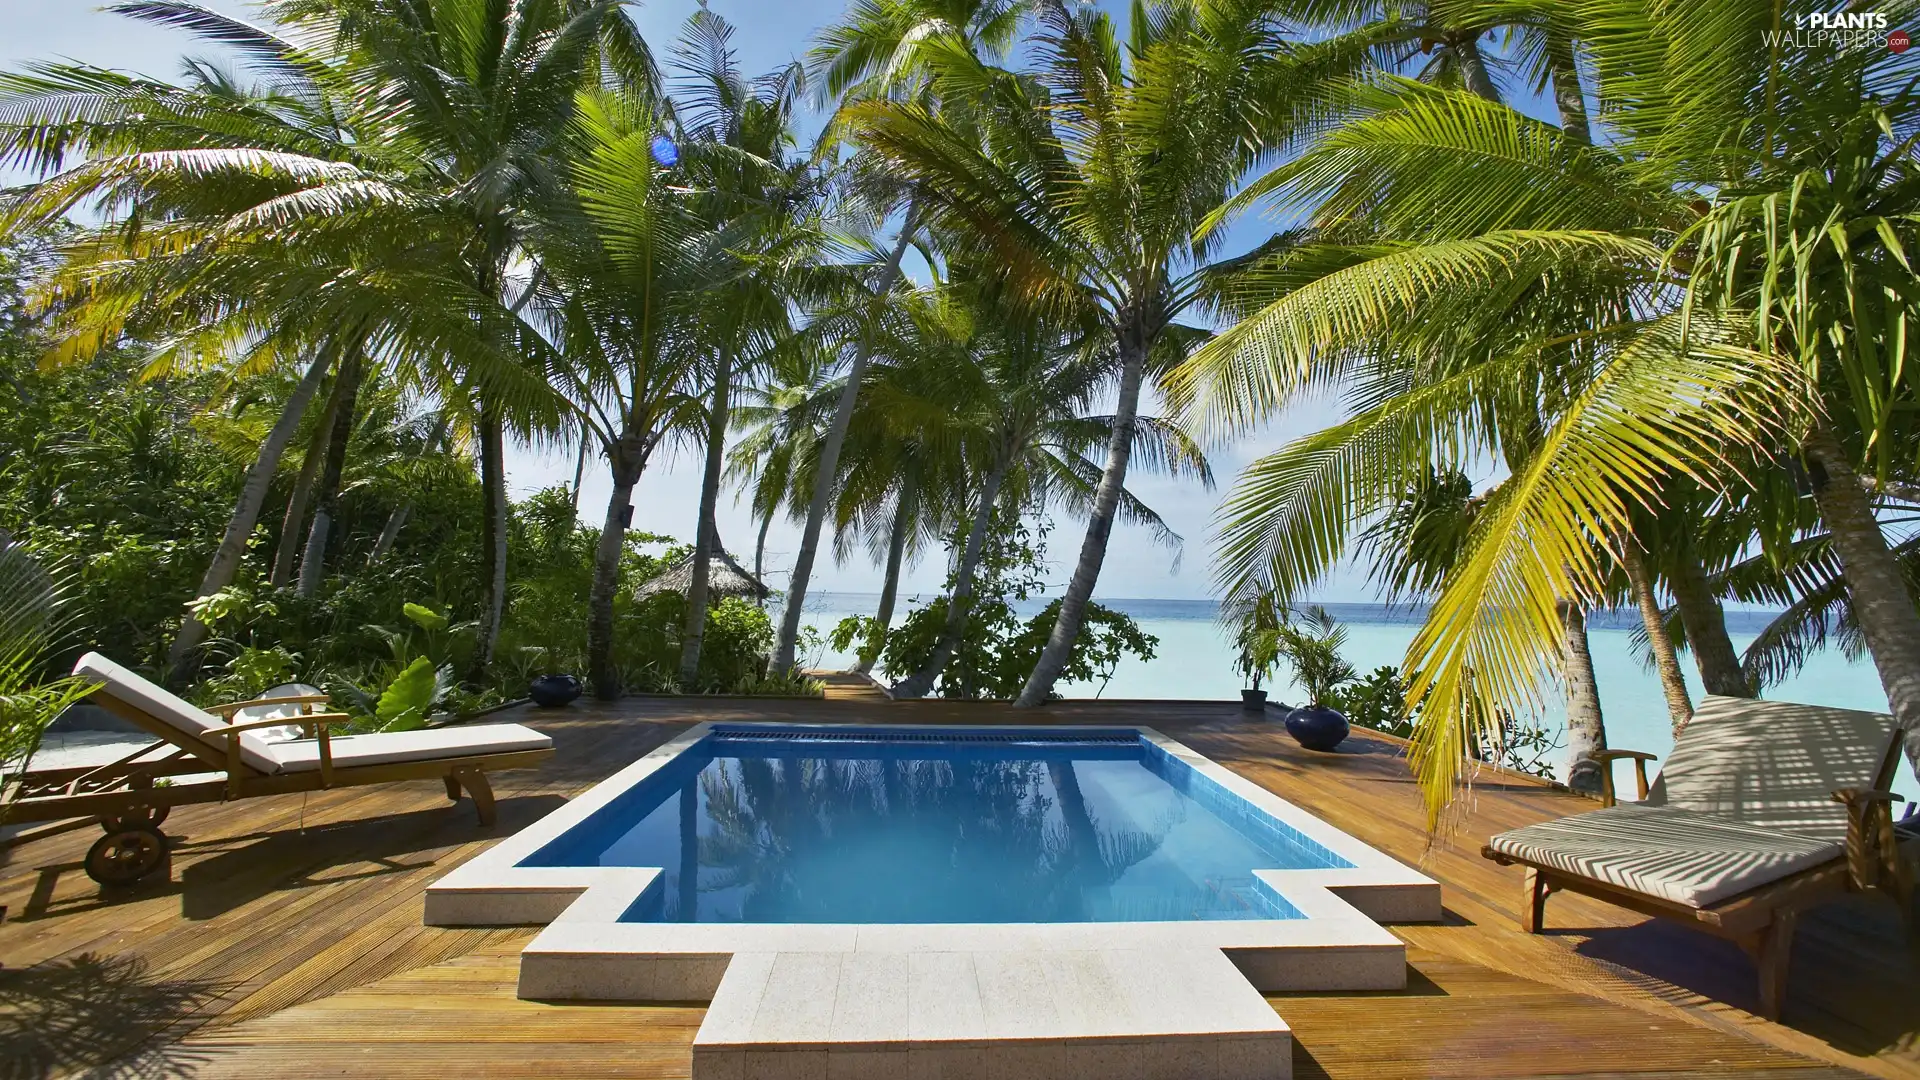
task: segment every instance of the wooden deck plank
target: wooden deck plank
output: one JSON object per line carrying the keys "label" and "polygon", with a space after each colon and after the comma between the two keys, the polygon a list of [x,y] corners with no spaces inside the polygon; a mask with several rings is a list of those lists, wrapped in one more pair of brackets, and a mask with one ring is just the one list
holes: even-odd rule
{"label": "wooden deck plank", "polygon": [[[1395,744],[1358,736],[1333,755],[1302,752],[1274,725],[1223,703],[1061,702],[1037,713],[984,703],[891,702],[867,683],[835,676],[826,699],[641,698],[512,716],[554,734],[560,753],[543,769],[499,776],[500,827],[479,829],[468,804],[449,806],[439,783],[417,783],[177,809],[166,830],[180,840],[169,883],[103,895],[78,869],[93,830],[59,834],[5,853],[0,869],[0,964],[0,1057],[83,1063],[78,1045],[45,1046],[49,1029],[28,1032],[42,984],[70,994],[78,983],[124,1004],[121,1027],[94,1041],[120,1054],[142,1030],[165,1028],[144,1052],[150,1074],[221,1077],[341,1075],[382,1076],[685,1076],[702,1009],[524,1003],[514,996],[518,951],[530,933],[421,927],[422,889],[449,869],[698,720],[924,723],[1142,723],[1154,726],[1443,882],[1448,922],[1395,928],[1409,943],[1412,983],[1404,994],[1293,994],[1269,999],[1295,1030],[1297,1076],[1754,1076],[1810,1078],[1849,1074],[1841,1064],[1884,1076],[1920,1077],[1920,990],[1889,905],[1853,901],[1803,922],[1784,1027],[1756,1019],[1752,967],[1732,946],[1586,898],[1559,894],[1549,903],[1547,935],[1517,932],[1518,872],[1478,858],[1484,835],[1591,805],[1536,784],[1493,776],[1477,787],[1472,817],[1451,845],[1429,850],[1416,793]],[[108,1018],[64,1017],[73,1033]]]}

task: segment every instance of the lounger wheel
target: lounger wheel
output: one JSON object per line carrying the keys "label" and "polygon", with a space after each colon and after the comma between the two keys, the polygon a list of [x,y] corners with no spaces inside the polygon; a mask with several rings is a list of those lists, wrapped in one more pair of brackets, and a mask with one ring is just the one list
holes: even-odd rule
{"label": "lounger wheel", "polygon": [[125,886],[134,884],[160,867],[166,859],[168,845],[166,837],[153,825],[135,824],[109,832],[93,844],[86,854],[84,865],[87,875],[102,886]]}

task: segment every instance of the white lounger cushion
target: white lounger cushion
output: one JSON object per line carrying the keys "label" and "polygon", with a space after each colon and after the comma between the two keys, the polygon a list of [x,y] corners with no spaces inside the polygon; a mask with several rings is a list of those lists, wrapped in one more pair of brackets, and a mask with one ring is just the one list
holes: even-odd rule
{"label": "white lounger cushion", "polygon": [[[335,737],[329,740],[334,768],[345,768],[468,757],[548,749],[553,745],[550,737],[518,724],[492,724],[488,725],[463,725],[398,732]],[[312,771],[319,768],[318,741],[303,739],[271,745],[278,772]]]}
{"label": "white lounger cushion", "polygon": [[1494,851],[1532,863],[1694,907],[1703,907],[1842,856],[1844,844],[1823,841],[1780,829],[1757,827],[1727,818],[1669,807],[1626,804],[1538,824],[1493,836],[1487,845]]}
{"label": "white lounger cushion", "polygon": [[1765,829],[1786,830],[1821,840],[1844,842],[1848,826],[1846,807],[1831,797],[1838,789],[1875,787],[1897,731],[1893,719],[1885,714],[1783,702],[1709,696],[1704,699],[1664,765],[1646,803],[1721,816]]}
{"label": "white lounger cushion", "polygon": [[[72,673],[101,683],[94,695],[109,697],[144,715],[168,724],[199,742],[221,757],[226,753],[226,736],[207,737],[206,732],[227,723],[223,718],[200,709],[129,669],[96,652],[87,652],[75,665]],[[268,741],[247,734],[241,734],[241,758],[245,764],[263,773],[272,773],[280,767],[270,752]]]}

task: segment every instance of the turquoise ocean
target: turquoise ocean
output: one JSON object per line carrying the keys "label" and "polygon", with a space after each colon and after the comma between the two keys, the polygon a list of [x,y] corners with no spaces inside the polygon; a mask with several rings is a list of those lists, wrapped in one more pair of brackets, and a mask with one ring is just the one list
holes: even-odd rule
{"label": "turquoise ocean", "polygon": [[[1153,661],[1124,660],[1106,684],[1061,684],[1061,695],[1078,698],[1238,700],[1241,681],[1231,666],[1234,654],[1211,601],[1101,598],[1099,602],[1130,615],[1160,642]],[[1669,718],[1656,673],[1636,653],[1631,642],[1638,614],[1606,611],[1592,617],[1590,639],[1610,746],[1644,750],[1665,758],[1672,746]],[[1797,675],[1765,691],[1768,698],[1880,711],[1888,706],[1872,663],[1830,650],[1814,655]],[[1363,674],[1381,665],[1400,664],[1424,614],[1420,611],[1369,604],[1326,604],[1349,631],[1345,657]],[[826,634],[846,614],[871,615],[877,606],[877,594],[831,592],[808,596],[806,622]],[[1743,650],[1770,618],[1769,613],[1729,611],[1728,620],[1735,647]],[[843,668],[852,665],[853,656],[824,648],[807,661],[821,668]],[[1270,688],[1272,701],[1298,703],[1299,691],[1283,673]],[[1903,766],[1893,786],[1908,800],[1920,800],[1920,782]],[[1683,653],[1681,660],[1696,701],[1703,692],[1690,657]],[[1539,721],[1557,731],[1562,725],[1555,702],[1549,701]],[[1630,764],[1617,762],[1622,790],[1631,792]],[[1565,770],[1565,752],[1557,755],[1559,768]]]}

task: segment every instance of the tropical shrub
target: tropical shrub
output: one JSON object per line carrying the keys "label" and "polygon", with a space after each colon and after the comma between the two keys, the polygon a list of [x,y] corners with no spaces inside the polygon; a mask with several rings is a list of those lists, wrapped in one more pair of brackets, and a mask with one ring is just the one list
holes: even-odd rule
{"label": "tropical shrub", "polygon": [[[1015,606],[1036,596],[1043,585],[1045,530],[1033,531],[1014,513],[996,513],[981,559],[962,634],[936,685],[942,697],[966,699],[1011,699],[1019,694],[1045,646],[1058,615],[1059,599],[1025,620]],[[1155,654],[1159,639],[1142,631],[1130,616],[1092,603],[1061,676],[1069,682],[1100,682],[1103,688],[1122,658],[1130,654],[1149,661]],[[933,655],[945,627],[949,600],[944,594],[915,609],[886,636],[881,658],[888,672],[916,672]],[[958,548],[957,537],[948,546]]]}
{"label": "tropical shrub", "polygon": [[756,683],[763,675],[774,640],[774,629],[767,611],[739,597],[727,597],[711,607],[707,616],[701,655],[699,685],[704,689],[737,692]]}
{"label": "tropical shrub", "polygon": [[1294,680],[1307,695],[1311,705],[1325,705],[1339,687],[1354,678],[1356,672],[1340,653],[1348,633],[1324,607],[1314,606],[1306,611],[1304,621],[1286,620],[1274,631],[1278,653],[1292,668]]}
{"label": "tropical shrub", "polygon": [[1381,665],[1368,674],[1333,688],[1322,703],[1341,712],[1351,724],[1379,731],[1402,738],[1410,738],[1414,730],[1414,720],[1418,714],[1418,705],[1411,712],[1407,709],[1405,683],[1396,665]]}
{"label": "tropical shrub", "polygon": [[[67,589],[61,580],[41,566],[24,547],[0,537],[0,793],[9,789],[8,763],[23,762],[34,752],[48,724],[65,708],[91,690],[91,684],[78,678],[46,678],[47,658],[63,634],[69,606]],[[6,807],[0,803],[0,819]]]}

